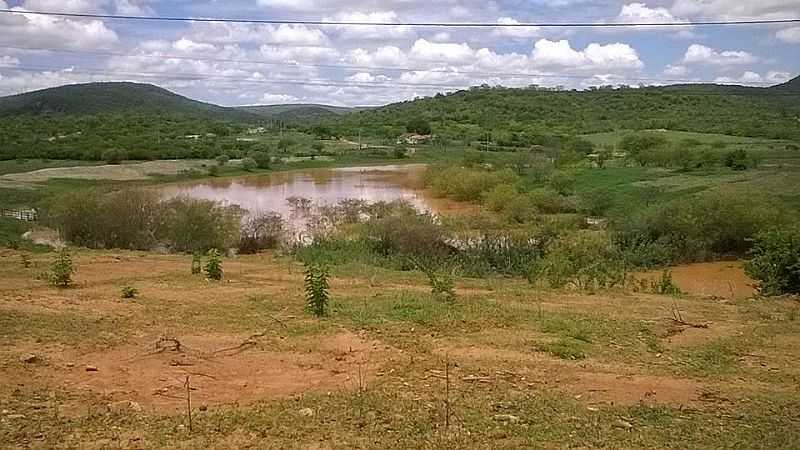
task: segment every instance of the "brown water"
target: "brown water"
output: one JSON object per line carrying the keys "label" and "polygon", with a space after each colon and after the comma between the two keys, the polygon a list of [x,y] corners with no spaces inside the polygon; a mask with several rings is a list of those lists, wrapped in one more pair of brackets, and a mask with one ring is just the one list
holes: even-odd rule
{"label": "brown water", "polygon": [[355,167],[279,172],[263,175],[214,180],[172,185],[161,189],[166,197],[187,196],[194,198],[218,201],[228,205],[237,205],[252,213],[274,211],[289,219],[292,211],[287,200],[292,197],[308,198],[315,206],[326,206],[335,204],[344,199],[361,199],[369,202],[403,200],[407,201],[421,211],[438,211],[442,202],[427,198],[422,190],[425,165],[412,164],[368,167]]}

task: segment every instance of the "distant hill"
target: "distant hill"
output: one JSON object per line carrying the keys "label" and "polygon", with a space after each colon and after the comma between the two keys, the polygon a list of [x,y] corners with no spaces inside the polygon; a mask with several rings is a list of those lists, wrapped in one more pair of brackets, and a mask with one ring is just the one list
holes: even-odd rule
{"label": "distant hill", "polygon": [[259,117],[242,110],[223,107],[190,99],[154,85],[125,82],[106,82],[68,85],[29,92],[0,98],[0,117],[23,115],[48,116],[115,114],[170,115],[229,121],[257,121]]}
{"label": "distant hill", "polygon": [[326,123],[338,134],[352,135],[360,131],[386,137],[404,132],[409,122],[423,120],[429,122],[434,133],[449,140],[472,142],[488,139],[503,146],[527,146],[535,144],[544,136],[589,134],[625,129],[632,130],[657,129],[800,140],[800,77],[782,84],[766,88],[708,84],[691,84],[635,88],[602,88],[579,91],[558,91],[540,88],[475,87],[448,94],[402,102],[338,117]]}
{"label": "distant hill", "polygon": [[280,120],[289,123],[314,122],[318,122],[326,120],[334,120],[340,116],[354,112],[366,110],[371,108],[365,107],[344,107],[316,104],[277,104],[275,105],[265,105],[243,106],[238,109],[264,117],[275,120]]}

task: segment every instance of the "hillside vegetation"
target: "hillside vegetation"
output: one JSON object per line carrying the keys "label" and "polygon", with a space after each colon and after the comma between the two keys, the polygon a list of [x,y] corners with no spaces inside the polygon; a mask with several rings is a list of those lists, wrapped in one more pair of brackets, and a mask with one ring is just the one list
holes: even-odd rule
{"label": "hillside vegetation", "polygon": [[411,121],[423,119],[430,122],[433,133],[449,139],[466,141],[485,140],[506,142],[512,145],[527,146],[538,144],[537,139],[543,135],[568,135],[596,133],[622,129],[634,130],[659,129],[787,139],[800,139],[800,85],[797,79],[783,85],[767,88],[753,88],[738,86],[696,85],[680,85],[664,87],[601,89],[585,91],[556,91],[538,88],[517,89],[497,87],[478,87],[445,95],[394,104],[379,109],[350,114],[330,124],[337,133],[346,135],[358,132],[379,136],[391,136],[403,131]]}

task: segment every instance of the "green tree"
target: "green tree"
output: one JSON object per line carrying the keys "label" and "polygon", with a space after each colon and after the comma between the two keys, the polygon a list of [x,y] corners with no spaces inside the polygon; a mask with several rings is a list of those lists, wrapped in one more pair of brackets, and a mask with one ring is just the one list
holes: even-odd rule
{"label": "green tree", "polygon": [[755,240],[754,246],[750,253],[750,258],[745,267],[748,274],[759,282],[759,291],[765,295],[800,294],[800,227],[795,227],[791,229],[775,230],[760,233]]}

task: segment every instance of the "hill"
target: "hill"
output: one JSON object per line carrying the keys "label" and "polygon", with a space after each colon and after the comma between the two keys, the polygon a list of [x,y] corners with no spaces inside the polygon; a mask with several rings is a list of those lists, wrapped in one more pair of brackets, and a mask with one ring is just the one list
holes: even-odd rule
{"label": "hill", "polygon": [[68,85],[4,97],[0,97],[0,117],[24,115],[46,116],[117,114],[162,115],[192,117],[224,121],[257,121],[258,117],[245,111],[223,107],[190,99],[153,85],[125,82],[106,82]]}
{"label": "hill", "polygon": [[274,120],[282,121],[291,124],[298,124],[317,123],[327,121],[333,121],[344,115],[355,112],[371,109],[367,107],[345,107],[317,104],[277,104],[275,105],[259,105],[238,107],[238,109],[254,114]]}
{"label": "hill", "polygon": [[597,133],[623,129],[661,129],[800,140],[800,79],[796,78],[784,84],[767,88],[705,84],[634,88],[603,88],[581,91],[560,91],[538,88],[475,87],[449,94],[398,103],[375,109],[342,116],[327,123],[339,134],[351,135],[360,130],[379,137],[391,137],[403,132],[412,120],[429,122],[435,134],[452,140],[473,141],[489,138],[494,142],[505,142],[524,146],[536,143],[537,136],[558,134],[569,135]]}

